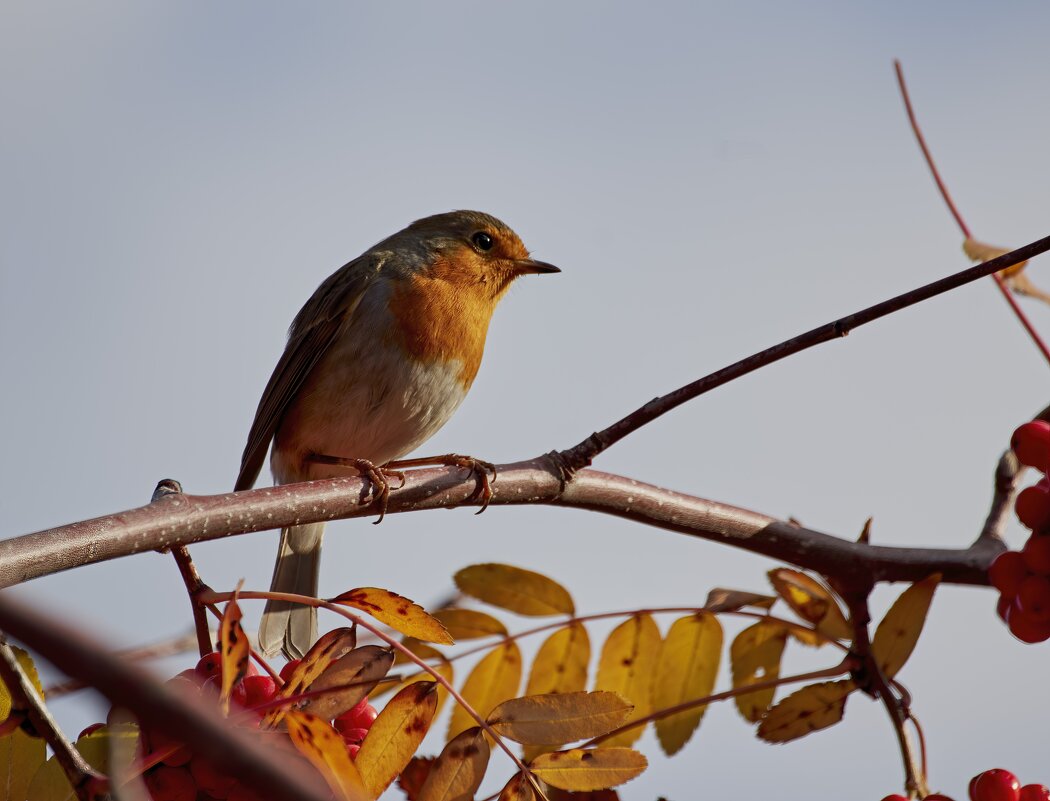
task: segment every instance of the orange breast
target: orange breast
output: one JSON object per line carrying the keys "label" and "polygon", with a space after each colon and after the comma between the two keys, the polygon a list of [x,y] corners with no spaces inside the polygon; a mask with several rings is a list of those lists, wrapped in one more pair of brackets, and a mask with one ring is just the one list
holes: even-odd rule
{"label": "orange breast", "polygon": [[496,301],[487,285],[473,281],[453,264],[439,262],[425,275],[417,275],[411,279],[399,282],[389,298],[389,307],[397,323],[391,336],[396,344],[418,361],[459,362],[458,378],[466,389],[470,386],[480,366],[488,327]]}

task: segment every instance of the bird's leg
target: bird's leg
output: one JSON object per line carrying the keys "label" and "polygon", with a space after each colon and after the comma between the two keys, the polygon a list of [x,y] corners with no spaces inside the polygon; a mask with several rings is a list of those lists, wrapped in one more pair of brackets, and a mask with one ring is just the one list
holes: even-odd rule
{"label": "bird's leg", "polygon": [[306,458],[314,463],[352,468],[371,483],[372,488],[369,494],[362,499],[362,504],[369,503],[374,503],[378,504],[380,512],[378,519],[373,522],[378,525],[384,519],[390,494],[390,479],[398,479],[400,483],[396,488],[400,489],[405,484],[405,473],[399,470],[391,469],[390,464],[378,466],[368,460],[353,458],[332,456],[324,454],[311,454]]}
{"label": "bird's leg", "polygon": [[[416,467],[436,465],[465,468],[469,470],[476,478],[478,482],[478,488],[471,498],[479,496],[483,504],[476,514],[482,513],[488,506],[493,495],[491,484],[497,477],[497,471],[494,464],[477,458],[452,453],[433,457],[424,457],[392,461],[386,464],[383,468],[397,468]],[[492,476],[490,480],[488,475],[491,471]]]}

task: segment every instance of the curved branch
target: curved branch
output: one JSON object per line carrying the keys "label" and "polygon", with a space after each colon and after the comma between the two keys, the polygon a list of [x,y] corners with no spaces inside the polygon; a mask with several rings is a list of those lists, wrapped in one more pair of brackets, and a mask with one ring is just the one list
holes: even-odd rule
{"label": "curved branch", "polygon": [[[967,549],[947,549],[876,546],[836,537],[751,511],[595,470],[582,470],[566,485],[545,457],[501,466],[489,505],[547,505],[596,511],[746,550],[819,572],[845,583],[880,581],[914,581],[939,571],[948,583],[987,585],[986,570],[992,559],[1006,547],[996,538],[981,538]],[[158,550],[240,534],[294,525],[375,514],[373,507],[358,505],[364,481],[355,477],[303,483],[213,496],[169,494],[144,507],[0,541],[0,588],[79,566],[152,550]],[[478,504],[475,480],[454,467],[407,471],[405,487],[390,494],[387,514]]]}

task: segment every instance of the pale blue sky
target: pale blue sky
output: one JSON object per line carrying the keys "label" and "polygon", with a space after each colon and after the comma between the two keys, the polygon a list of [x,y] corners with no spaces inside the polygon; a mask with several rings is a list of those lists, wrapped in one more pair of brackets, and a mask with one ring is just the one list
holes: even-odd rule
{"label": "pale blue sky", "polygon": [[[801,330],[964,266],[958,236],[927,175],[900,109],[890,60],[902,58],[929,138],[963,211],[981,238],[1015,246],[1050,233],[1050,62],[1046,3],[375,3],[6,3],[0,13],[0,216],[0,365],[6,456],[0,469],[0,522],[4,537],[143,504],[159,478],[176,477],[194,494],[229,490],[258,397],[298,306],[333,269],[418,216],[461,207],[485,209],[513,225],[536,256],[562,266],[563,275],[520,282],[496,313],[483,370],[462,410],[425,449],[509,461],[570,445],[655,395]],[[1013,428],[1047,403],[1047,370],[986,280],[751,376],[669,415],[601,457],[598,467],[853,536],[870,514],[880,543],[956,546],[971,540],[985,515],[993,467]],[[767,560],[607,518],[550,509],[493,509],[478,518],[466,510],[332,525],[327,538],[321,592],[384,585],[425,602],[444,594],[453,571],[473,561],[501,560],[546,572],[569,585],[582,611],[701,602],[712,585],[762,589]],[[940,591],[927,635],[902,675],[929,736],[932,785],[963,799],[969,776],[997,765],[1046,783],[1049,649],[1015,643],[996,619],[990,590]],[[779,749],[758,743],[730,706],[711,708],[695,740],[673,761],[660,758],[650,735],[641,742],[655,765],[621,797],[878,798],[901,786],[894,738],[880,706],[857,697],[839,728]],[[19,591],[120,643],[165,637],[188,626],[187,604],[169,557],[145,555],[35,582]],[[216,587],[267,584],[277,536],[263,533],[194,549],[205,578]],[[72,730],[100,714],[71,700],[56,707]],[[787,669],[818,667],[826,657],[792,653]],[[1050,309],[1026,302],[1037,325],[1050,334]],[[169,675],[189,663],[190,656],[161,666]],[[883,610],[901,587],[877,593]]]}

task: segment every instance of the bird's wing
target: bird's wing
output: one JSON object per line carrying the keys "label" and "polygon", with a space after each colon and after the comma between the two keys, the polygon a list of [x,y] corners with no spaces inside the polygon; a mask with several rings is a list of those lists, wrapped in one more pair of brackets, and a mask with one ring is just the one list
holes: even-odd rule
{"label": "bird's wing", "polygon": [[381,267],[381,260],[367,253],[341,268],[324,281],[302,308],[292,323],[286,348],[272,374],[260,400],[243,454],[235,491],[251,488],[259,474],[271,441],[286,410],[312,369],[320,360],[339,332],[356,310],[366,290]]}

